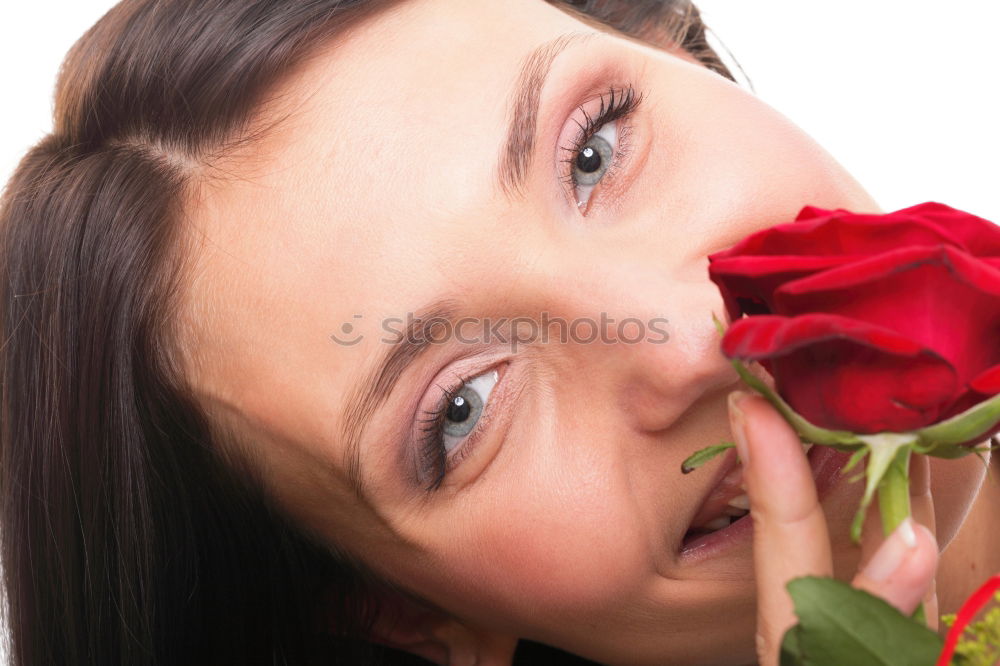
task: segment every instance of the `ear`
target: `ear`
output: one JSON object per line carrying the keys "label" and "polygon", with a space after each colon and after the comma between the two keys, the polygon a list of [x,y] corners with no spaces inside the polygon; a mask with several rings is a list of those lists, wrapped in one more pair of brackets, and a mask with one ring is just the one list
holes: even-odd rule
{"label": "ear", "polygon": [[383,592],[377,595],[380,611],[368,640],[396,649],[407,651],[441,666],[510,666],[518,641],[517,637],[488,630],[473,628],[440,610],[401,592]]}

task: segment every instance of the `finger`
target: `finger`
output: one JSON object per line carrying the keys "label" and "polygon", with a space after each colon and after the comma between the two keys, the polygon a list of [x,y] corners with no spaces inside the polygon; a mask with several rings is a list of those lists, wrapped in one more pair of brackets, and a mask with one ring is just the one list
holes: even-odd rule
{"label": "finger", "polygon": [[[872,501],[867,509],[863,526],[860,545],[860,560],[856,570],[862,569],[875,555],[886,539],[881,519],[881,514],[877,501]],[[850,572],[855,574],[857,570]]]}
{"label": "finger", "polygon": [[754,563],[757,588],[757,651],[760,662],[766,666],[776,664],[782,638],[786,630],[796,622],[793,604],[785,586],[790,579],[805,575],[832,576],[832,558],[825,517],[818,501],[814,480],[799,438],[778,413],[762,398],[738,390],[730,395],[730,420],[739,455],[744,464],[744,479],[750,503],[754,534]]}
{"label": "finger", "polygon": [[[935,539],[935,546],[940,554],[940,548],[936,540],[936,524],[933,499],[931,491],[931,472],[929,456],[915,454],[911,456],[910,467],[910,493],[911,513],[916,523],[924,525]],[[926,620],[930,628],[937,630],[939,623],[938,607],[935,576],[930,582],[923,599]]]}
{"label": "finger", "polygon": [[905,614],[910,615],[923,599],[934,577],[938,560],[937,542],[930,530],[907,517],[881,545],[870,560],[854,578],[853,585],[883,599]]}

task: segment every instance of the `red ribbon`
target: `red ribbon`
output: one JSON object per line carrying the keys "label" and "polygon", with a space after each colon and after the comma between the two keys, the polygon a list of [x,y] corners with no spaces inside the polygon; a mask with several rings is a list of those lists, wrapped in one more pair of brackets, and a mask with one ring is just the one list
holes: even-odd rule
{"label": "red ribbon", "polygon": [[937,666],[948,666],[954,653],[955,648],[960,637],[966,627],[992,598],[995,592],[1000,589],[1000,573],[989,579],[965,601],[958,613],[955,621],[946,637],[944,648],[937,662]]}

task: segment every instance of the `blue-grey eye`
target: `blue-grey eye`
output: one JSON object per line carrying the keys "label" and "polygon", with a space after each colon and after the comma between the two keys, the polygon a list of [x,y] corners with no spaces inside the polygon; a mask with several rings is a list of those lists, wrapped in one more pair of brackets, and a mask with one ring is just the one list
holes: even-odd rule
{"label": "blue-grey eye", "polygon": [[593,189],[602,179],[613,163],[618,138],[616,121],[611,121],[604,124],[578,151],[572,166],[572,178],[577,190],[577,203],[579,207],[585,208],[590,198]]}
{"label": "blue-grey eye", "polygon": [[499,374],[497,370],[492,370],[474,378],[462,385],[449,402],[444,422],[443,437],[445,451],[449,452],[459,445],[463,439],[473,431],[481,416],[490,394],[499,379]]}

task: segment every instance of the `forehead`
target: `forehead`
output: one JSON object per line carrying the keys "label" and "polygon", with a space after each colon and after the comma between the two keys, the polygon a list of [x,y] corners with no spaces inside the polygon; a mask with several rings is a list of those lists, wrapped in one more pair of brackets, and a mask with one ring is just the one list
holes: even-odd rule
{"label": "forehead", "polygon": [[[356,266],[391,263],[396,257],[441,254],[433,248],[422,248],[409,230],[428,221],[466,231],[470,220],[495,218],[503,195],[496,183],[495,165],[506,130],[508,97],[519,74],[523,58],[534,47],[563,33],[590,31],[588,27],[541,0],[411,0],[399,2],[358,25],[311,58],[276,91],[283,119],[277,132],[253,148],[256,154],[248,177],[225,182],[201,208],[213,240],[230,248],[239,247],[264,270],[277,245],[283,246],[281,262],[293,253],[304,260],[335,247],[351,249],[350,263]],[[353,271],[359,303],[372,307],[371,277]],[[351,275],[339,277],[346,293]]]}

